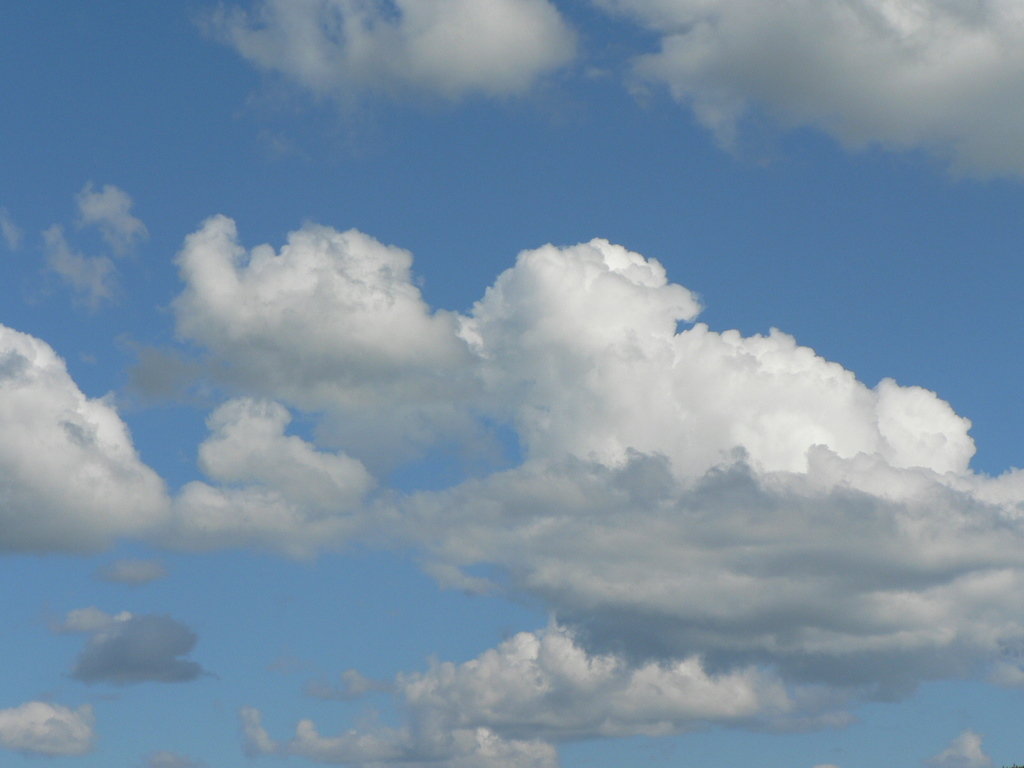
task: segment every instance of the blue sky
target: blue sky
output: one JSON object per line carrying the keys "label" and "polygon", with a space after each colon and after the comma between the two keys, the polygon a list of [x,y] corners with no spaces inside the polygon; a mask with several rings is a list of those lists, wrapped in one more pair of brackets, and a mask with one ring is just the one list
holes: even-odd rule
{"label": "blue sky", "polygon": [[165,768],[319,764],[499,768],[762,765],[766,768],[985,768],[1019,763],[1024,613],[1021,345],[1024,21],[1014,3],[882,0],[769,4],[747,0],[267,0],[243,3],[15,2],[5,4],[0,40],[0,565],[5,579],[0,764]]}

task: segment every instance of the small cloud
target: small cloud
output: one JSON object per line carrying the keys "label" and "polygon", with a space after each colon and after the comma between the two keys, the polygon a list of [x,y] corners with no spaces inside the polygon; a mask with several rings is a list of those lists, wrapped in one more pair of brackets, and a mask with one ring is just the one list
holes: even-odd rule
{"label": "small cloud", "polygon": [[71,674],[74,679],[87,683],[103,682],[119,685],[147,682],[188,682],[205,673],[198,663],[180,658],[192,652],[198,639],[197,635],[184,624],[166,615],[147,615],[135,616],[127,612],[112,616],[94,606],[70,611],[64,622],[53,628],[60,633],[79,633],[91,635],[85,649],[79,654]]}
{"label": "small cloud", "polygon": [[193,759],[177,753],[165,750],[162,750],[145,755],[144,762],[140,764],[140,768],[205,768],[206,764],[204,761]]}
{"label": "small cloud", "polygon": [[10,251],[15,251],[20,247],[23,237],[23,232],[14,222],[11,218],[6,208],[0,208],[0,232]]}
{"label": "small cloud", "polygon": [[90,181],[76,197],[79,210],[79,227],[92,225],[99,228],[105,241],[110,245],[116,255],[123,255],[133,250],[137,243],[148,238],[148,231],[144,223],[130,213],[133,199],[126,193],[114,185],[106,185],[98,192],[93,190],[93,185]]}
{"label": "small cloud", "polygon": [[133,586],[137,586],[165,578],[168,574],[166,568],[158,561],[119,559],[110,564],[99,567],[95,573],[96,578],[106,582],[127,584]]}
{"label": "small cloud", "polygon": [[982,749],[982,736],[969,729],[955,738],[951,744],[941,753],[925,761],[925,765],[931,768],[990,768],[993,764],[991,759]]}
{"label": "small cloud", "polygon": [[91,705],[82,705],[76,710],[63,706],[34,700],[17,707],[0,710],[0,747],[12,750],[49,756],[64,756],[81,755],[91,751],[95,737],[93,728],[95,719]]}
{"label": "small cloud", "polygon": [[113,301],[115,290],[115,268],[113,262],[105,256],[89,257],[75,251],[68,244],[61,226],[55,224],[43,232],[44,252],[48,268],[57,274],[75,291],[77,300],[92,310],[96,310],[104,301]]}
{"label": "small cloud", "polygon": [[353,700],[374,692],[389,692],[394,689],[390,682],[371,679],[364,676],[355,669],[350,669],[341,674],[340,683],[337,687],[323,680],[312,680],[307,683],[304,689],[305,696],[326,700]]}

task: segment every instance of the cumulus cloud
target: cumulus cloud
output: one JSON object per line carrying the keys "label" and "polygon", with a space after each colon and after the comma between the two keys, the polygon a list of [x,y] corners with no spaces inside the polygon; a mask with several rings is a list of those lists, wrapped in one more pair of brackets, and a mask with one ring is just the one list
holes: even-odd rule
{"label": "cumulus cloud", "polygon": [[88,634],[89,638],[86,647],[77,658],[71,674],[73,678],[85,683],[105,682],[120,685],[144,682],[188,682],[205,673],[197,662],[179,658],[193,652],[198,636],[184,624],[164,615],[133,615],[127,611],[113,616],[95,607],[72,610],[63,622],[54,627],[56,632]]}
{"label": "cumulus cloud", "polygon": [[[241,543],[291,540],[302,554],[368,532],[413,549],[443,585],[540,600],[587,659],[618,659],[618,681],[635,671],[685,669],[717,682],[756,671],[799,705],[778,710],[793,718],[811,700],[824,716],[850,697],[901,698],[925,680],[984,674],[1009,685],[1024,678],[1024,471],[993,478],[972,473],[970,423],[931,391],[886,379],[871,388],[780,331],[746,337],[697,323],[700,305],[692,291],[670,282],[662,264],[605,241],[524,251],[466,315],[429,310],[416,289],[409,254],[362,235],[307,224],[278,253],[265,245],[245,253],[229,220],[217,217],[188,239],[179,260],[187,288],[175,303],[179,332],[231,368],[225,384],[342,422],[362,411],[382,420],[390,442],[434,441],[472,433],[475,419],[511,426],[522,448],[522,464],[438,490],[376,497],[373,508],[358,510],[364,485],[329,482],[321,487],[346,513],[310,517],[312,480],[289,486],[271,470],[293,463],[318,467],[322,452],[295,439],[256,461],[237,457],[282,440],[286,415],[263,401],[243,400],[212,421],[207,472],[236,488],[191,487],[206,506],[194,530]],[[301,729],[295,739],[272,748],[296,754],[354,754],[356,735],[330,746],[314,730]],[[444,733],[485,733],[526,743],[564,738],[555,732],[526,734],[496,722],[452,723]],[[373,738],[393,762],[419,748],[414,728]],[[358,431],[339,439],[354,456],[366,448]],[[422,429],[440,414],[466,429]],[[600,722],[615,724],[615,712],[602,710]],[[257,420],[260,429],[222,425]]]}
{"label": "cumulus cloud", "polygon": [[660,51],[637,57],[634,70],[642,78],[667,85],[676,99],[692,106],[699,121],[714,131],[723,144],[731,144],[744,113],[759,107],[785,127],[812,126],[825,130],[850,147],[877,143],[894,149],[924,149],[950,159],[957,170],[980,175],[1024,172],[1024,102],[1018,84],[1024,75],[1024,15],[1015,0],[948,2],[944,0],[852,0],[767,3],[756,0],[593,0],[598,6],[627,16],[660,36]]}
{"label": "cumulus cloud", "polygon": [[934,768],[990,768],[993,764],[992,760],[982,749],[982,736],[969,729],[962,733],[942,752],[926,761],[925,764]]}
{"label": "cumulus cloud", "polygon": [[39,701],[32,701],[13,708],[0,709],[0,747],[25,753],[49,756],[73,756],[82,755],[92,750],[95,738],[94,727],[95,719],[91,705],[83,705],[75,709]]}
{"label": "cumulus cloud", "polygon": [[549,0],[269,0],[262,0],[251,14],[236,7],[220,10],[206,21],[210,30],[260,69],[279,72],[319,95],[346,96],[365,90],[429,92],[453,99],[469,94],[508,95],[524,93],[540,77],[564,65],[574,54],[574,35]]}
{"label": "cumulus cloud", "polygon": [[[377,761],[402,765],[425,761],[444,766],[557,765],[554,743],[574,739],[682,733],[712,724],[775,726],[783,723],[807,725],[807,702],[821,710],[820,696],[791,695],[776,676],[751,667],[720,674],[708,674],[697,656],[665,663],[633,664],[613,654],[590,655],[564,627],[552,626],[543,632],[523,632],[465,664],[434,663],[427,672],[398,675],[394,689],[407,716],[407,726],[349,732],[337,737],[322,737],[311,721],[301,721],[292,740],[277,743],[262,729],[256,710],[243,712],[249,753],[295,754],[320,762],[366,764]],[[841,712],[818,713],[814,714],[815,724],[845,722]]]}
{"label": "cumulus cloud", "polygon": [[251,757],[262,755],[285,755],[302,757],[315,762],[369,766],[388,765],[397,768],[412,768],[426,764],[444,768],[557,768],[558,762],[554,746],[541,742],[507,741],[486,728],[448,732],[432,729],[417,733],[407,729],[384,728],[368,733],[353,730],[336,737],[321,737],[313,721],[300,720],[294,738],[284,742],[274,741],[262,726],[260,711],[246,707],[241,712],[245,741],[242,749]]}
{"label": "cumulus cloud", "polygon": [[335,438],[360,458],[387,461],[433,443],[439,435],[468,430],[466,415],[457,402],[468,385],[464,373],[471,361],[466,345],[457,337],[455,313],[429,310],[410,274],[412,255],[354,230],[343,232],[311,224],[291,234],[279,254],[265,244],[247,253],[239,244],[235,222],[218,215],[187,239],[177,261],[187,288],[174,302],[179,336],[205,346],[223,368],[220,375],[248,394],[280,400],[308,411],[325,412]]}
{"label": "cumulus cloud", "polygon": [[5,435],[0,445],[0,551],[37,552],[91,552],[107,547],[115,537],[145,535],[160,526],[167,517],[169,504],[161,478],[139,460],[126,427],[109,399],[88,399],[69,376],[65,364],[47,344],[31,336],[0,325],[0,434]]}
{"label": "cumulus cloud", "polygon": [[104,185],[101,191],[95,191],[91,181],[76,196],[80,226],[94,226],[99,228],[104,239],[117,255],[123,255],[129,252],[141,241],[148,237],[148,231],[143,222],[131,214],[132,201],[129,195],[114,185]]}
{"label": "cumulus cloud", "polygon": [[19,249],[23,238],[23,233],[11,217],[7,208],[0,208],[0,232],[9,250],[14,251]]}
{"label": "cumulus cloud", "polygon": [[280,550],[294,556],[305,556],[332,542],[341,542],[361,526],[361,501],[373,485],[373,479],[360,462],[342,453],[321,452],[301,438],[283,434],[292,416],[278,403],[245,398],[229,401],[217,409],[207,421],[212,434],[199,448],[200,465],[207,476],[223,485],[214,486],[197,481],[185,485],[175,502],[176,528],[172,540],[193,547],[256,545]]}
{"label": "cumulus cloud", "polygon": [[100,580],[115,583],[121,583],[136,586],[166,578],[167,570],[159,561],[145,560],[119,559],[107,565],[99,567],[95,574]]}

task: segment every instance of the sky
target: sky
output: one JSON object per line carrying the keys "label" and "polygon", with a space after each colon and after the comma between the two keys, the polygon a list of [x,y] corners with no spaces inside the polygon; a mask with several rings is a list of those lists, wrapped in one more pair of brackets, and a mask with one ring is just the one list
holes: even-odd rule
{"label": "sky", "polygon": [[371,768],[719,768],[999,768],[1024,761],[1019,723],[1024,685],[1024,423],[1021,247],[1024,239],[1024,12],[1014,0],[277,0],[129,4],[113,0],[8,0],[0,13],[0,511],[0,654],[0,765],[129,768],[343,765]]}

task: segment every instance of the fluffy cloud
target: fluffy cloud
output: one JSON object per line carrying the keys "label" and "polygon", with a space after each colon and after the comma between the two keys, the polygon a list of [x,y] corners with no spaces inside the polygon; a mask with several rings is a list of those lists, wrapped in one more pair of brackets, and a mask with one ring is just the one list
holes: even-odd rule
{"label": "fluffy cloud", "polygon": [[95,551],[108,545],[115,537],[147,534],[163,523],[169,508],[162,480],[139,460],[126,427],[109,400],[86,398],[68,375],[65,364],[47,344],[35,338],[0,325],[0,432],[4,437],[0,444],[0,551],[42,552],[51,551],[78,552]]}
{"label": "fluffy cloud", "polygon": [[384,728],[369,733],[350,731],[338,737],[322,737],[313,722],[305,719],[298,724],[295,737],[285,742],[275,742],[263,728],[259,711],[248,707],[241,713],[245,737],[244,750],[251,757],[269,754],[299,756],[315,762],[369,766],[389,765],[398,768],[413,768],[426,764],[444,768],[557,768],[558,762],[554,747],[547,743],[506,740],[486,728],[447,731],[431,728],[419,730]]}
{"label": "fluffy cloud", "polygon": [[96,577],[103,581],[126,584],[135,586],[166,578],[167,570],[159,561],[119,559],[108,565],[102,566],[96,570]]}
{"label": "fluffy cloud", "polygon": [[321,452],[300,438],[283,434],[292,416],[278,403],[237,398],[222,405],[207,420],[213,434],[199,447],[200,465],[208,477],[227,485],[213,486],[197,481],[185,485],[175,502],[176,526],[172,540],[198,549],[216,546],[260,545],[298,556],[305,556],[330,543],[343,541],[361,526],[361,501],[374,482],[361,463],[344,454]]}
{"label": "fluffy cloud", "polygon": [[502,95],[523,93],[541,76],[565,64],[574,54],[574,36],[549,0],[300,0],[262,0],[251,14],[236,8],[221,10],[208,20],[211,31],[261,69],[280,72],[317,94],[343,96],[370,89],[394,93],[409,90],[419,90],[454,98],[467,94]]}
{"label": "fluffy cloud", "polygon": [[76,660],[71,677],[86,683],[104,682],[121,685],[145,682],[185,682],[198,678],[204,671],[198,663],[178,658],[191,653],[198,639],[191,629],[168,616],[156,615],[135,616],[127,612],[112,616],[94,606],[70,612],[64,621],[53,629],[59,632],[89,634],[88,644]]}
{"label": "fluffy cloud", "polygon": [[[249,753],[295,754],[320,762],[363,764],[382,762],[403,765],[420,761],[447,766],[557,766],[553,744],[570,739],[682,733],[711,724],[808,725],[806,706],[822,711],[823,700],[812,691],[792,696],[775,676],[752,667],[715,675],[707,673],[698,657],[663,663],[632,664],[618,655],[589,655],[563,627],[553,626],[539,633],[523,632],[466,664],[436,663],[425,673],[399,675],[394,690],[407,714],[408,726],[351,732],[337,737],[322,737],[311,721],[301,721],[292,740],[278,744],[262,729],[256,710],[243,712]],[[815,713],[813,724],[843,722],[842,713]]]}
{"label": "fluffy cloud", "polygon": [[982,749],[982,737],[971,730],[966,730],[953,740],[949,747],[929,760],[925,763],[933,768],[990,768],[993,764],[991,759]]}
{"label": "fluffy cloud", "polygon": [[132,201],[129,195],[114,185],[104,185],[101,191],[95,191],[92,183],[88,183],[76,197],[79,213],[79,226],[95,226],[99,228],[105,240],[118,255],[122,255],[130,251],[141,241],[148,237],[148,231],[143,222],[131,214]]}
{"label": "fluffy cloud", "polygon": [[209,219],[201,230],[189,236],[177,260],[187,287],[174,303],[180,337],[205,345],[222,367],[220,375],[248,394],[279,399],[309,411],[326,411],[337,439],[361,458],[381,461],[433,443],[437,435],[469,430],[459,399],[469,385],[464,374],[472,361],[465,344],[455,334],[457,318],[452,312],[430,312],[410,274],[412,259],[407,251],[381,243],[357,231],[342,232],[312,224],[292,233],[278,255],[270,246],[260,246],[247,253],[239,244],[234,222],[221,216]]}
{"label": "fluffy cloud", "polygon": [[[213,542],[222,529],[234,543],[292,542],[299,554],[369,531],[415,550],[443,584],[541,600],[568,633],[534,638],[539,646],[566,642],[592,664],[616,663],[616,685],[647,669],[711,687],[777,680],[781,706],[759,706],[733,719],[827,715],[850,696],[901,697],[925,680],[985,673],[1010,685],[1024,678],[1024,471],[993,478],[972,473],[970,423],[930,391],[885,379],[873,388],[780,331],[748,337],[696,323],[700,305],[691,291],[670,282],[661,264],[603,240],[523,252],[467,315],[429,311],[415,287],[408,254],[358,233],[307,225],[277,254],[266,245],[245,253],[230,221],[217,217],[189,238],[179,260],[187,288],[175,304],[180,332],[230,368],[221,381],[341,421],[372,413],[393,443],[438,441],[461,433],[443,426],[483,419],[513,427],[522,447],[522,464],[440,490],[377,498],[372,510],[358,509],[365,483],[285,481],[291,467],[356,466],[282,434],[287,417],[279,406],[243,399],[215,418],[203,461],[213,478],[241,488],[186,487],[206,505],[192,529]],[[610,707],[627,695],[610,683],[598,690],[593,717],[563,729],[523,731],[506,721],[459,721],[437,700],[428,709],[446,723],[439,733],[543,744],[562,738],[683,726],[684,716],[660,718],[640,707],[635,723]],[[310,726],[267,750],[354,762],[401,761],[422,751],[422,733],[413,726],[391,733],[325,739]],[[325,506],[309,497],[319,487],[338,507],[325,516],[304,511]],[[366,447],[357,431],[340,437],[355,456]],[[544,709],[527,695],[521,711]],[[476,754],[461,747],[445,756]],[[487,567],[491,581],[472,572]]]}
{"label": "fluffy cloud", "polygon": [[95,737],[93,729],[95,719],[91,705],[83,705],[77,709],[38,701],[33,701],[17,707],[0,710],[0,747],[27,753],[51,756],[71,756],[82,755],[92,750]]}
{"label": "fluffy cloud", "polygon": [[852,0],[767,3],[756,0],[593,0],[598,5],[631,18],[661,36],[660,51],[637,58],[636,71],[641,77],[666,84],[678,100],[692,105],[699,120],[714,131],[725,145],[733,141],[739,120],[752,107],[760,107],[786,127],[810,125],[824,129],[848,145],[857,147],[874,142],[898,149],[924,148],[950,158],[959,171],[986,175],[1024,172],[1024,104],[1018,84],[1024,75],[1024,15],[1015,0],[948,2],[944,0]]}

